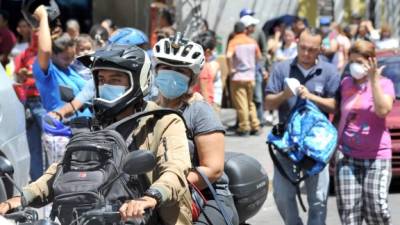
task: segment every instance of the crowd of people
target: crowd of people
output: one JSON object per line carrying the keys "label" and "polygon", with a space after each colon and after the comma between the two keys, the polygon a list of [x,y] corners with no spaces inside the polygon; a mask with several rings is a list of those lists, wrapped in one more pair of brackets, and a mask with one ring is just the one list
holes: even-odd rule
{"label": "crowd of people", "polygon": [[[361,19],[359,15],[353,14],[351,23],[344,27],[332,21],[330,17],[320,17],[318,29],[308,27],[304,19],[296,17],[292,24],[278,23],[273,26],[272,33],[266,34],[256,27],[259,21],[252,10],[244,9],[240,12],[227,43],[226,53],[227,81],[223,82],[222,66],[218,60],[215,51],[217,43],[216,32],[209,30],[203,31],[179,49],[175,49],[171,37],[175,36],[174,21],[170,11],[163,11],[160,27],[148,38],[142,31],[132,28],[120,28],[108,18],[93,26],[88,35],[81,33],[79,23],[73,19],[66,22],[64,33],[62,27],[50,27],[46,10],[39,6],[34,15],[39,22],[38,27],[32,27],[23,17],[18,23],[15,35],[7,26],[8,13],[0,10],[0,48],[1,62],[10,77],[16,81],[25,92],[26,98],[24,104],[33,117],[27,118],[27,134],[31,159],[30,175],[33,182],[25,190],[31,201],[37,198],[46,199],[49,193],[40,193],[40,190],[48,190],[48,182],[55,173],[56,166],[51,166],[44,176],[42,171],[46,166],[42,156],[42,117],[47,114],[66,123],[78,117],[95,117],[108,124],[141,110],[157,107],[173,108],[181,112],[192,134],[197,156],[194,164],[204,172],[215,187],[226,208],[232,216],[232,224],[238,224],[237,214],[223,169],[225,128],[219,118],[223,101],[224,89],[229,89],[229,97],[237,113],[237,123],[233,130],[237,136],[259,135],[263,126],[286,122],[298,97],[312,101],[324,112],[339,115],[338,130],[339,136],[335,179],[339,217],[343,224],[361,224],[364,218],[368,224],[392,224],[388,204],[388,188],[391,177],[391,140],[384,120],[391,110],[395,96],[393,83],[382,75],[382,68],[377,67],[376,50],[399,47],[399,41],[391,36],[390,27],[384,23],[379,31],[373,27],[371,21]],[[207,187],[197,172],[190,170],[191,161],[184,151],[189,150],[178,146],[183,137],[175,132],[184,128],[179,122],[171,125],[166,132],[167,138],[171,138],[170,154],[171,161],[158,167],[170,166],[170,170],[156,177],[148,195],[137,201],[129,201],[120,208],[122,218],[142,216],[145,208],[155,208],[166,201],[175,205],[168,209],[160,207],[159,211],[172,209],[175,215],[160,214],[166,224],[187,224],[191,219],[188,193],[183,190],[188,186],[184,178],[204,191]],[[322,173],[306,179],[307,200],[309,204],[308,225],[320,225],[326,223],[329,176],[328,167]],[[275,202],[285,225],[303,224],[298,214],[295,186],[275,171],[273,181]],[[224,224],[223,220],[216,209],[216,202],[210,201],[207,211],[212,218],[200,214],[197,224]],[[16,197],[0,205],[0,214],[20,205],[21,198]],[[134,59],[141,63],[142,72],[129,67],[122,61]],[[300,83],[294,93],[286,84],[286,78],[296,78]],[[293,162],[281,156],[287,171],[293,171]],[[149,140],[160,144],[152,150],[160,152],[164,142],[158,140]],[[95,53],[104,50],[117,53],[108,56]],[[63,97],[67,88],[74,98],[68,100]],[[120,50],[117,45],[138,46]],[[144,103],[153,99],[158,106]],[[134,143],[139,147],[143,140],[138,140]],[[154,190],[163,197],[154,196]],[[93,111],[92,104],[99,106]]]}

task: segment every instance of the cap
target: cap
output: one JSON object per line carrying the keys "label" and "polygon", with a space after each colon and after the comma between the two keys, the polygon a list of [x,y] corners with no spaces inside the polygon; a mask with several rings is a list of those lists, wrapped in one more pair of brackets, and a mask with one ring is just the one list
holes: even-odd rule
{"label": "cap", "polygon": [[253,10],[246,8],[245,8],[241,10],[240,13],[240,18],[247,15],[253,16],[255,13]]}
{"label": "cap", "polygon": [[331,21],[331,18],[328,16],[321,16],[319,20],[320,27],[321,26],[326,26],[330,25]]}
{"label": "cap", "polygon": [[253,25],[257,25],[260,21],[252,16],[248,15],[244,16],[240,18],[240,22],[242,22],[245,26],[246,27]]}

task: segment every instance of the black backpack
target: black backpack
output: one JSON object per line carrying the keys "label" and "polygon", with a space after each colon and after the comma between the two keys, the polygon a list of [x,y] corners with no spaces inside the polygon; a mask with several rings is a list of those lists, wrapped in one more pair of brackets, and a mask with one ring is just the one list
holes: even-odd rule
{"label": "black backpack", "polygon": [[[113,211],[118,211],[119,208],[126,200],[141,197],[150,184],[146,176],[142,175],[134,176],[130,176],[122,171],[124,160],[129,151],[125,141],[131,134],[133,130],[142,117],[153,116],[158,120],[165,115],[171,114],[175,114],[181,117],[176,111],[168,109],[159,109],[155,110],[137,113],[113,124],[103,130],[91,132],[78,133],[72,137],[67,145],[63,160],[59,166],[53,184],[54,197],[51,218],[57,217],[62,224],[70,224],[86,211],[101,208],[107,205],[113,205]],[[149,216],[145,220],[151,223],[156,219],[156,215]],[[99,224],[95,220],[93,224]]]}
{"label": "black backpack", "polygon": [[139,182],[135,186],[136,190],[129,186],[130,177],[122,172],[123,163],[128,151],[125,141],[117,131],[113,130],[100,130],[100,131],[80,133],[72,137],[66,148],[65,154],[62,162],[59,167],[53,184],[54,198],[53,203],[52,216],[58,218],[62,224],[70,224],[72,221],[80,216],[82,212],[93,209],[100,208],[108,204],[115,205],[116,209],[126,200],[139,197],[145,188]]}

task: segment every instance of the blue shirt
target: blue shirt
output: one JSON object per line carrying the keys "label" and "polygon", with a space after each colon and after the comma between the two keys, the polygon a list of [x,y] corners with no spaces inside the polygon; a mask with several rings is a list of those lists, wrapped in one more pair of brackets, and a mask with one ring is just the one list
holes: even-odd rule
{"label": "blue shirt", "polygon": [[[49,60],[49,64],[47,74],[41,69],[37,57],[34,62],[32,70],[36,80],[36,86],[39,90],[42,103],[47,112],[52,111],[59,109],[67,103],[63,101],[62,102],[59,87],[64,86],[72,89],[74,96],[77,96],[83,89],[86,83],[86,81],[75,71],[69,67],[65,70],[60,68],[53,64],[51,60]],[[76,116],[80,117],[83,116],[87,116],[92,117],[91,113],[87,107],[82,113],[79,109]]]}
{"label": "blue shirt", "polygon": [[[306,77],[312,76],[305,84],[305,85],[310,92],[324,98],[334,98],[336,97],[340,82],[340,76],[338,71],[335,66],[329,63],[319,60],[308,75],[304,76],[297,64],[297,58],[276,63],[273,67],[272,72],[265,90],[266,94],[276,94],[283,91],[285,87],[284,79],[289,77],[298,79],[302,85],[306,81]],[[279,112],[279,121],[285,123],[287,120],[289,115],[297,100],[297,96],[294,96],[281,104],[278,110]]]}

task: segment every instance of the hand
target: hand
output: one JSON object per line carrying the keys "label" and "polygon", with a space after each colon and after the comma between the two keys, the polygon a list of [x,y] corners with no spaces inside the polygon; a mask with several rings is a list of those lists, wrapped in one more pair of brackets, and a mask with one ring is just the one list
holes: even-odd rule
{"label": "hand", "polygon": [[269,72],[268,71],[264,71],[263,74],[263,78],[264,80],[268,80],[269,76]]}
{"label": "hand", "polygon": [[58,115],[56,112],[52,111],[51,111],[47,113],[49,114],[48,115],[51,117],[60,121],[63,119],[64,115],[62,115],[62,114],[58,112]]}
{"label": "hand", "polygon": [[24,83],[29,75],[30,75],[29,70],[28,72],[27,68],[23,67],[25,68],[21,68],[16,74],[16,81],[19,83]]}
{"label": "hand", "polygon": [[145,212],[145,209],[151,208],[155,208],[157,203],[156,199],[146,196],[142,197],[142,198],[134,200],[130,200],[125,203],[120,207],[119,211],[121,215],[122,220],[125,221],[129,218],[131,217],[136,218],[142,218]]}
{"label": "hand", "polygon": [[376,58],[369,57],[368,59],[368,63],[365,63],[364,66],[366,68],[368,76],[371,82],[378,81],[380,77],[385,66],[382,66],[378,68],[377,63],[377,62]]}
{"label": "hand", "polygon": [[47,18],[48,16],[46,8],[44,5],[40,5],[39,7],[35,9],[33,16],[39,21],[40,21],[44,18]]}
{"label": "hand", "polygon": [[304,85],[302,85],[298,87],[298,95],[303,99],[309,99],[311,93],[309,91]]}
{"label": "hand", "polygon": [[[4,215],[5,214],[12,209],[14,209],[20,206],[21,206],[21,197],[14,197],[7,200],[8,201],[2,202],[0,204],[0,215]],[[11,205],[11,209],[10,207]]]}

